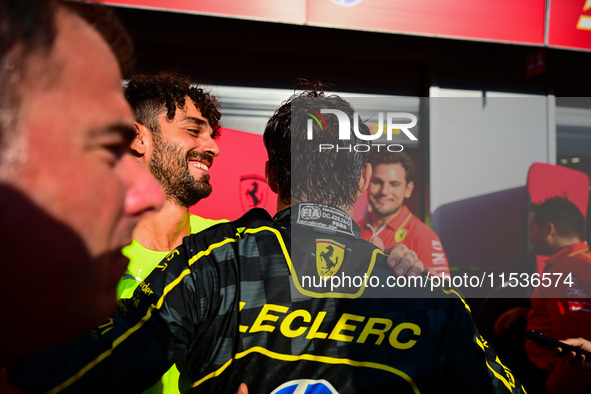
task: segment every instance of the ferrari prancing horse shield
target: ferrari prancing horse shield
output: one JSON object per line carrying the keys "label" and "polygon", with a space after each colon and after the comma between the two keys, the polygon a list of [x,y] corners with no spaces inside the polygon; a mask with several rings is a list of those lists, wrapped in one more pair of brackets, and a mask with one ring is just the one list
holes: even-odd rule
{"label": "ferrari prancing horse shield", "polygon": [[253,175],[240,176],[240,193],[241,197],[240,199],[244,212],[256,207],[265,207],[269,189],[266,183],[265,178],[259,175]]}
{"label": "ferrari prancing horse shield", "polygon": [[346,246],[330,239],[316,239],[316,265],[318,274],[322,277],[335,275],[342,265]]}

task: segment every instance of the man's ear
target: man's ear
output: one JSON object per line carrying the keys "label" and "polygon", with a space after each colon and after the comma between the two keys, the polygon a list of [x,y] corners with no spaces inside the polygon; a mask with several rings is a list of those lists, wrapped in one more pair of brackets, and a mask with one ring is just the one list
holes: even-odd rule
{"label": "man's ear", "polygon": [[361,176],[359,180],[359,187],[357,193],[357,197],[359,197],[365,193],[369,187],[372,173],[372,167],[370,163],[366,162],[362,170]]}
{"label": "man's ear", "polygon": [[276,194],[278,194],[278,188],[276,176],[273,169],[270,166],[270,165],[269,161],[266,161],[265,166],[265,175],[266,181],[272,191]]}
{"label": "man's ear", "polygon": [[411,181],[407,183],[406,189],[404,195],[405,198],[410,198],[413,190],[414,188],[414,183],[415,182]]}
{"label": "man's ear", "polygon": [[548,221],[543,225],[542,230],[544,237],[555,236],[556,234],[556,229],[553,223],[554,222]]}
{"label": "man's ear", "polygon": [[556,246],[559,239],[554,223],[549,221],[542,226],[541,230],[544,241],[544,242],[548,247],[553,248]]}
{"label": "man's ear", "polygon": [[136,135],[134,139],[130,145],[132,151],[139,156],[143,156],[147,151],[147,143],[148,139],[147,138],[150,132],[146,127],[137,122],[134,122],[134,126],[136,131]]}

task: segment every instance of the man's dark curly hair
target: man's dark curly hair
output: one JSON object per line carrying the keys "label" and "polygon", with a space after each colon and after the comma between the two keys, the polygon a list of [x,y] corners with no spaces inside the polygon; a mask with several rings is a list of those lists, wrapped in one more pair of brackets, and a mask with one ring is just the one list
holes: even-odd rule
{"label": "man's dark curly hair", "polygon": [[219,137],[220,131],[221,105],[215,96],[205,92],[192,83],[188,77],[178,73],[166,71],[153,74],[139,74],[132,77],[128,82],[125,93],[127,99],[135,113],[137,121],[148,128],[154,133],[159,133],[158,116],[165,110],[169,120],[174,119],[177,108],[181,109],[185,107],[185,97],[190,97],[203,116],[209,123],[213,130],[213,138]]}
{"label": "man's dark curly hair", "polygon": [[[354,111],[350,104],[336,95],[325,96],[320,84],[316,84],[299,96],[293,96],[280,106],[267,123],[263,137],[270,164],[275,173],[279,191],[279,198],[288,205],[292,200],[323,203],[341,207],[353,206],[357,197],[358,184],[367,156],[366,152],[347,151],[346,146],[364,143],[353,132],[350,140],[338,140],[339,125],[337,117],[327,113],[324,117],[326,124],[323,128],[313,121],[313,140],[307,140],[307,126],[311,111],[319,113],[321,109],[335,109],[345,112],[352,120]],[[319,144],[330,144],[341,147],[340,151],[335,149],[319,151]],[[358,117],[360,134],[369,134],[369,129]]]}
{"label": "man's dark curly hair", "polygon": [[531,204],[531,209],[535,214],[533,219],[538,226],[542,227],[549,222],[553,223],[557,233],[561,236],[570,237],[574,236],[583,241],[585,233],[585,220],[583,215],[574,203],[563,197],[556,196],[547,199],[538,204]]}

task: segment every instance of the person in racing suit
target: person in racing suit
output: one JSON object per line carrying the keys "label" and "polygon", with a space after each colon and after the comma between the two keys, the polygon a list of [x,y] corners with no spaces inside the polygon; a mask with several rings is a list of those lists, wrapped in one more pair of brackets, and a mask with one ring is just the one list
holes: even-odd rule
{"label": "person in racing suit", "polygon": [[[522,393],[524,389],[477,332],[466,304],[452,289],[376,285],[388,283],[386,256],[380,249],[360,238],[360,227],[350,218],[355,198],[366,190],[372,172],[362,152],[337,151],[324,157],[314,146],[319,143],[337,143],[338,121],[327,116],[319,140],[305,138],[307,113],[323,108],[338,109],[350,115],[354,109],[338,96],[323,97],[316,89],[304,97],[296,97],[281,106],[267,124],[264,139],[269,155],[266,173],[271,190],[278,192],[278,212],[273,218],[263,209],[253,209],[241,218],[184,238],[182,245],[172,251],[135,292],[132,298],[120,301],[114,318],[90,334],[45,354],[21,369],[16,365],[13,377],[23,391],[82,392],[127,392],[140,390],[139,384],[151,384],[175,361],[181,374],[180,392],[233,392],[244,381],[252,393],[288,393],[298,389],[327,393],[442,393]],[[369,129],[361,123],[359,127],[367,134]],[[346,284],[345,278],[356,278]]]}

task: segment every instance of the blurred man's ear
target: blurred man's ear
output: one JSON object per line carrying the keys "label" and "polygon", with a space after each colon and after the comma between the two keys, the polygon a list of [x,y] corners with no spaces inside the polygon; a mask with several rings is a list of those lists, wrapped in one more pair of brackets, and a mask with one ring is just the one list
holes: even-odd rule
{"label": "blurred man's ear", "polygon": [[560,237],[556,230],[554,223],[549,221],[542,226],[541,231],[545,245],[552,250],[556,248],[560,245]]}
{"label": "blurred man's ear", "polygon": [[414,188],[414,183],[415,182],[411,181],[407,184],[404,196],[406,198],[410,198],[413,190]]}
{"label": "blurred man's ear", "polygon": [[542,228],[542,232],[544,236],[545,237],[558,235],[556,233],[556,229],[553,223],[549,221],[550,222],[545,223]]}
{"label": "blurred man's ear", "polygon": [[359,186],[357,194],[357,197],[359,197],[365,193],[369,187],[372,173],[372,168],[371,164],[366,162],[362,170],[361,176],[359,180]]}
{"label": "blurred man's ear", "polygon": [[278,188],[276,176],[273,169],[270,166],[270,165],[269,161],[266,161],[265,166],[265,175],[266,181],[270,188],[274,193],[278,194]]}
{"label": "blurred man's ear", "polygon": [[133,153],[139,156],[145,155],[147,151],[147,138],[149,134],[149,130],[144,126],[137,122],[134,122],[136,132],[136,136],[132,142],[130,146]]}

